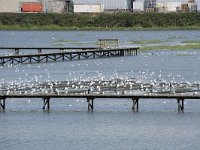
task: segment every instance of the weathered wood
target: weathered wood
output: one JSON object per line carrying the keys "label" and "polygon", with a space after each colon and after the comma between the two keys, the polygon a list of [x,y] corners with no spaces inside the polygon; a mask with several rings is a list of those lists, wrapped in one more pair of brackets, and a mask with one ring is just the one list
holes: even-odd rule
{"label": "weathered wood", "polygon": [[93,102],[94,98],[87,98],[88,107],[88,111],[93,110],[94,106],[94,103]]}
{"label": "weathered wood", "polygon": [[43,99],[43,110],[47,109],[46,108],[46,106],[48,111],[50,108],[50,98],[49,97],[45,97],[41,99]]}
{"label": "weathered wood", "polygon": [[199,99],[200,101],[200,95],[196,95],[182,94],[146,94],[142,95],[130,94],[58,94],[60,95],[56,94],[7,94],[9,95],[4,94],[0,94],[0,99],[7,98],[44,98],[42,97],[47,98],[118,98],[126,98],[143,99],[178,99]]}
{"label": "weathered wood", "polygon": [[[9,63],[11,64],[15,64],[22,63],[20,64],[27,63],[35,63],[46,62],[59,61],[76,60],[94,58],[114,57],[119,56],[126,56],[135,55],[138,53],[136,52],[139,48],[138,47],[135,47],[131,48],[125,48],[105,49],[89,49],[83,50],[69,51],[63,52],[51,53],[47,53],[45,54],[41,53],[41,52],[43,48],[35,48],[36,49],[38,49],[39,53],[35,54],[18,54],[7,56],[0,56],[0,65],[4,65]],[[31,48],[15,48],[18,49],[33,49]],[[45,49],[57,49],[55,48],[44,48]],[[10,48],[5,48],[8,49]]]}
{"label": "weathered wood", "polygon": [[133,103],[133,107],[132,108],[133,112],[138,112],[139,110],[139,99],[136,99],[132,98]]}
{"label": "weathered wood", "polygon": [[1,109],[5,110],[5,98],[1,98],[3,99],[0,98],[0,110]]}
{"label": "weathered wood", "polygon": [[44,101],[43,109],[45,110],[47,106],[48,111],[50,108],[50,98],[86,98],[88,103],[88,110],[92,110],[94,109],[94,105],[93,100],[98,98],[100,99],[104,98],[117,99],[124,99],[122,98],[132,99],[133,103],[132,111],[138,111],[139,109],[139,99],[173,99],[177,100],[178,106],[178,111],[184,111],[184,100],[187,99],[196,99],[200,100],[200,95],[188,95],[172,94],[168,94],[142,95],[126,94],[128,95],[123,94],[119,95],[115,94],[58,94],[60,95],[56,94],[10,94],[8,95],[0,95],[0,104],[2,109],[5,109],[5,100],[8,98],[19,98],[17,99],[26,98],[42,98]]}
{"label": "weathered wood", "polygon": [[184,110],[184,98],[179,98],[177,99],[178,107],[178,112],[183,112]]}

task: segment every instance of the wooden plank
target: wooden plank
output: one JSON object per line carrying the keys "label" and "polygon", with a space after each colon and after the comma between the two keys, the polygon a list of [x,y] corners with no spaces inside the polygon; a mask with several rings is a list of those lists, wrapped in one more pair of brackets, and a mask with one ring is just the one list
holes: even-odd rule
{"label": "wooden plank", "polygon": [[11,98],[42,98],[46,97],[51,98],[88,98],[92,99],[97,98],[111,98],[115,99],[119,98],[144,99],[199,99],[200,101],[200,95],[190,95],[172,94],[167,94],[143,95],[128,94],[126,95],[122,94],[116,95],[118,94],[58,94],[60,95],[56,94],[10,94],[8,95],[0,95],[0,99]]}
{"label": "wooden plank", "polygon": [[37,49],[46,50],[74,50],[72,49],[77,50],[87,50],[98,49],[98,47],[0,47],[0,50],[39,50]]}
{"label": "wooden plank", "polygon": [[[97,56],[100,58],[102,58],[112,56],[126,56],[130,55],[131,51],[134,51],[137,55],[137,50],[140,48],[136,47],[128,48],[124,47],[124,48],[103,49],[92,49],[80,50],[64,52],[49,53],[41,54],[43,53],[29,54],[16,54],[8,56],[0,56],[1,64],[2,65],[6,64],[7,63],[13,64],[16,63],[21,63],[26,62],[27,59],[25,58],[30,58],[30,62],[31,64],[33,59],[33,62],[38,63],[46,59],[46,62],[50,61],[48,60],[50,59],[54,61],[61,61],[60,58],[64,61],[66,57],[70,60],[76,59],[84,59],[93,58],[91,57],[92,55],[94,59],[96,55]],[[35,48],[38,50],[42,50],[42,48]],[[51,49],[56,49],[54,48],[48,48]],[[28,48],[31,49],[33,48]],[[8,47],[7,49],[9,49]],[[23,47],[22,49],[24,49]],[[23,59],[24,57],[24,61]]]}

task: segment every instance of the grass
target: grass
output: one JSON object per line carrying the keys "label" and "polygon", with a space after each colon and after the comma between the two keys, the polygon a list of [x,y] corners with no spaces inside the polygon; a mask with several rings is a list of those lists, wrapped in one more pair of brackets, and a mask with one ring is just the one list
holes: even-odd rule
{"label": "grass", "polygon": [[183,41],[180,43],[200,43],[200,40],[188,40],[187,41]]}
{"label": "grass", "polygon": [[143,51],[150,50],[187,50],[196,49],[200,49],[200,43],[195,43],[197,44],[192,44],[178,45],[171,45],[167,46],[169,45],[155,46],[145,46],[140,48],[139,50]]}
{"label": "grass", "polygon": [[167,42],[163,40],[159,40],[155,39],[156,40],[143,40],[129,41],[133,44],[154,44],[163,42]]}
{"label": "grass", "polygon": [[183,36],[171,35],[169,35],[167,39],[175,39],[186,38]]}
{"label": "grass", "polygon": [[187,53],[178,53],[177,56],[193,56],[191,54]]}
{"label": "grass", "polygon": [[65,45],[62,44],[54,44],[50,46],[56,46],[61,47]]}
{"label": "grass", "polygon": [[80,33],[76,34],[76,36],[85,36],[87,34],[83,33]]}
{"label": "grass", "polygon": [[63,42],[68,43],[76,43],[78,41],[70,40],[59,39],[61,40],[56,40],[53,42],[60,42],[65,43]]}
{"label": "grass", "polygon": [[[53,41],[55,42],[64,43],[73,44],[77,46],[82,45],[93,44],[97,44],[97,42],[81,42],[72,40],[60,39],[58,40]],[[58,45],[60,44],[56,44],[54,45]],[[62,45],[63,45],[63,44],[62,43]]]}
{"label": "grass", "polygon": [[[82,27],[72,26],[67,26],[49,25],[43,25],[45,26],[37,25],[4,25],[0,24],[0,30],[50,30],[54,31],[54,30],[58,31],[69,30],[95,30],[99,31],[102,30],[106,31],[111,30],[139,30],[137,31],[142,30],[200,30],[200,26],[195,26],[179,27],[175,27],[171,26],[167,27],[155,27],[157,26],[145,28],[139,26],[131,27],[104,27],[86,26]],[[176,38],[178,37],[172,36],[171,35],[170,39],[172,38]]]}

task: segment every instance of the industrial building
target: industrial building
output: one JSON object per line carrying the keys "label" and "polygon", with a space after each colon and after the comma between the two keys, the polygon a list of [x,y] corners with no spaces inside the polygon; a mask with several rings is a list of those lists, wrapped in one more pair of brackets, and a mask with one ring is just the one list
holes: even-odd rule
{"label": "industrial building", "polygon": [[197,12],[200,7],[197,6],[200,5],[200,1],[190,0],[134,0],[133,3],[133,11],[139,11],[137,10],[148,12]]}
{"label": "industrial building", "polygon": [[69,0],[0,0],[0,12],[5,12],[22,13],[28,13],[32,12],[39,13],[47,12],[52,13],[64,13],[62,12],[68,11]]}
{"label": "industrial building", "polygon": [[74,12],[77,13],[99,13],[104,11],[104,4],[74,4]]}
{"label": "industrial building", "polygon": [[200,7],[200,0],[197,1],[193,0],[0,0],[0,12],[24,13],[63,13],[67,12],[82,13],[91,13],[112,12],[166,12],[197,12]]}
{"label": "industrial building", "polygon": [[104,8],[104,11],[131,11],[132,7],[132,1],[134,0],[73,0],[73,2],[74,6],[79,5],[83,5],[83,7],[87,5],[102,5],[100,6]]}
{"label": "industrial building", "polygon": [[158,2],[156,5],[157,11],[160,12],[178,12],[180,10],[181,6],[181,2]]}

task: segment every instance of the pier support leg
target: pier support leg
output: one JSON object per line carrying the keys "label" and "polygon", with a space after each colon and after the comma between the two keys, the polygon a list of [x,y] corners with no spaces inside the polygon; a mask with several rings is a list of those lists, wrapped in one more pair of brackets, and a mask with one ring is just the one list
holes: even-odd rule
{"label": "pier support leg", "polygon": [[139,99],[138,98],[136,99],[137,98],[132,98],[133,104],[132,108],[133,112],[138,112],[139,110]]}
{"label": "pier support leg", "polygon": [[38,48],[38,54],[42,54],[42,49]]}
{"label": "pier support leg", "polygon": [[177,99],[178,107],[178,112],[183,112],[184,110],[184,99],[179,98]]}
{"label": "pier support leg", "polygon": [[94,107],[92,106],[94,106],[93,103],[94,98],[87,98],[88,107],[88,111],[92,110],[92,112]]}
{"label": "pier support leg", "polygon": [[43,110],[47,109],[48,111],[50,108],[50,98],[43,98]]}
{"label": "pier support leg", "polygon": [[19,50],[20,49],[16,48],[14,54],[17,55],[19,54]]}
{"label": "pier support leg", "polygon": [[3,109],[1,110],[5,110],[5,97],[4,99],[0,99],[0,110]]}

